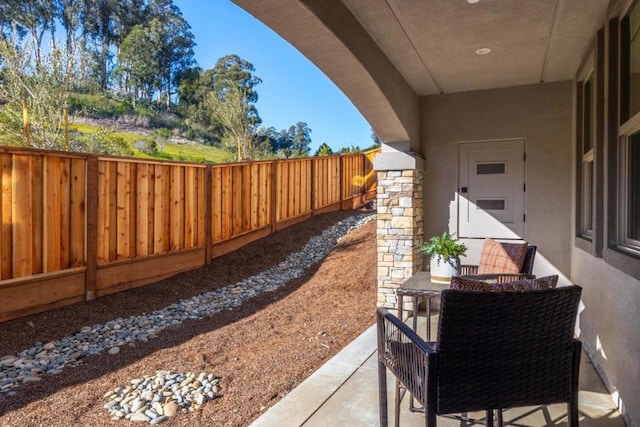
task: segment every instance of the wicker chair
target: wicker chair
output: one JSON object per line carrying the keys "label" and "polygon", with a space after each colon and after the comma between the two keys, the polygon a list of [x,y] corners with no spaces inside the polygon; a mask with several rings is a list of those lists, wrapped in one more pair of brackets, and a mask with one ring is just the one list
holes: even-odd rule
{"label": "wicker chair", "polygon": [[[581,348],[581,342],[574,339],[574,328],[581,291],[576,285],[554,289],[519,292],[478,292],[447,289],[443,290],[437,343],[425,343],[414,331],[392,314],[383,309],[378,309],[378,370],[381,426],[388,426],[386,368],[396,377],[395,426],[399,425],[400,402],[405,392],[409,392],[425,407],[425,421],[427,426],[436,427],[436,415],[486,411],[486,425],[492,425],[494,410],[524,406],[568,403],[569,426],[578,427],[578,378]],[[503,420],[498,416],[498,425]]]}
{"label": "wicker chair", "polygon": [[[526,275],[532,275],[533,265],[535,260],[535,256],[537,251],[537,246],[533,245],[528,245],[526,253],[522,268],[519,273]],[[478,270],[478,265],[460,265],[460,275],[476,275]]]}

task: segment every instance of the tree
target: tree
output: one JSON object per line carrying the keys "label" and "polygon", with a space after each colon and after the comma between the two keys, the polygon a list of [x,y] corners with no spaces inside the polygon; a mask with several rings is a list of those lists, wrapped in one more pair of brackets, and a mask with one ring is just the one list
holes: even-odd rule
{"label": "tree", "polygon": [[371,137],[373,141],[373,144],[376,148],[377,147],[381,146],[381,141],[373,128],[370,128],[371,133]]}
{"label": "tree", "polygon": [[212,92],[207,99],[207,105],[211,112],[222,125],[224,129],[224,136],[223,141],[228,151],[237,153],[237,160],[248,159],[252,159],[254,155],[254,148],[256,140],[254,138],[254,127],[250,120],[249,111],[249,102],[243,90],[233,85],[229,85],[226,91],[219,94]]}
{"label": "tree", "polygon": [[159,76],[161,72],[158,58],[160,55],[160,42],[157,37],[157,29],[161,24],[154,19],[150,26],[146,27],[141,25],[136,25],[122,43],[120,48],[119,63],[116,73],[122,78],[125,89],[132,89],[134,93],[134,100],[141,97],[146,98],[151,101],[155,90],[161,87]]}
{"label": "tree", "polygon": [[322,143],[319,147],[314,155],[315,156],[330,156],[334,154],[331,148],[328,144],[324,143]]}
{"label": "tree", "polygon": [[23,103],[26,99],[31,123],[31,146],[46,149],[64,149],[62,109],[66,104],[73,73],[68,73],[65,66],[67,62],[65,57],[73,54],[59,49],[52,49],[51,53],[41,56],[39,65],[34,62],[34,56],[27,54],[37,48],[33,45],[38,42],[28,38],[21,42],[18,34],[14,33],[10,38],[0,38],[0,56],[3,60],[0,78],[0,103],[2,107],[0,114],[0,143],[6,145],[24,145],[24,138],[22,121]]}
{"label": "tree", "polygon": [[359,146],[355,145],[352,143],[351,145],[347,147],[343,147],[339,152],[339,154],[354,154],[359,153],[362,151]]}
{"label": "tree", "polygon": [[295,125],[290,126],[288,130],[282,130],[278,137],[276,153],[279,157],[287,158],[308,156],[310,150],[309,145],[311,142],[310,134],[311,130],[305,122],[299,122]]}
{"label": "tree", "polygon": [[197,69],[184,70],[183,78],[179,93],[179,111],[183,112],[190,127],[198,126],[206,129],[213,141],[222,141],[224,131],[222,125],[216,116],[211,114],[207,101],[211,95],[220,99],[224,98],[225,92],[232,88],[241,90],[248,104],[248,110],[247,115],[252,126],[256,127],[262,122],[254,104],[259,99],[255,88],[262,80],[253,74],[254,68],[251,63],[234,54],[219,58],[214,68],[204,71]]}
{"label": "tree", "polygon": [[109,48],[117,38],[118,15],[122,13],[119,0],[85,0],[84,16],[82,16],[83,28],[84,32],[95,44],[94,57],[97,68],[98,78],[100,90],[106,91],[108,87],[108,63],[111,57]]}
{"label": "tree", "polygon": [[195,46],[194,37],[190,30],[190,26],[183,16],[179,8],[173,4],[171,0],[151,0],[148,9],[149,16],[160,25],[152,26],[158,41],[159,50],[158,59],[158,66],[164,87],[164,95],[167,107],[171,105],[171,97],[177,93],[180,82],[178,77],[195,64],[193,48]]}
{"label": "tree", "polygon": [[52,38],[54,42],[55,20],[56,15],[54,4],[51,0],[0,0],[0,19],[10,32],[9,28],[14,27],[18,30],[19,35],[26,33],[30,34],[31,38],[31,42],[30,46],[33,51],[36,65],[40,65],[42,53],[42,44],[44,36],[47,30],[52,30]]}

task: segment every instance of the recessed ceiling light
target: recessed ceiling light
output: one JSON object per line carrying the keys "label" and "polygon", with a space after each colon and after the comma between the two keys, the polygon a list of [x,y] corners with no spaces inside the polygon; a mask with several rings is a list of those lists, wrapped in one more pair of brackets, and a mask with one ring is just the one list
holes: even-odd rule
{"label": "recessed ceiling light", "polygon": [[479,2],[481,0],[468,0],[466,1],[470,4],[474,4]]}
{"label": "recessed ceiling light", "polygon": [[476,50],[475,53],[479,55],[485,55],[490,53],[492,49],[484,47],[486,48],[481,48]]}

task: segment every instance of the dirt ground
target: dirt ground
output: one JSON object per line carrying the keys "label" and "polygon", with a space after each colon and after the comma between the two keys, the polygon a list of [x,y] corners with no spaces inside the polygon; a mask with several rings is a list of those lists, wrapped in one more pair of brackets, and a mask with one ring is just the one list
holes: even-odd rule
{"label": "dirt ground", "polygon": [[[17,396],[0,396],[0,426],[107,426],[146,425],[125,420],[113,421],[103,405],[107,402],[103,395],[117,386],[160,370],[179,372],[208,372],[222,378],[220,397],[208,402],[198,411],[179,414],[160,425],[165,426],[246,426],[273,405],[375,321],[376,269],[375,222],[371,222],[348,235],[320,264],[308,270],[306,275],[277,290],[254,298],[235,310],[218,313],[210,318],[187,322],[162,332],[157,339],[124,348],[116,355],[103,354],[84,358],[80,367],[66,367],[61,375],[44,377],[42,381],[17,388]],[[228,285],[267,269],[284,260],[289,253],[300,250],[311,237],[353,212],[337,212],[318,216],[276,233],[217,259],[203,268],[175,276],[153,285],[0,324],[0,355],[13,354],[31,346],[37,341],[48,342],[76,332],[82,327],[161,308],[177,300]]]}

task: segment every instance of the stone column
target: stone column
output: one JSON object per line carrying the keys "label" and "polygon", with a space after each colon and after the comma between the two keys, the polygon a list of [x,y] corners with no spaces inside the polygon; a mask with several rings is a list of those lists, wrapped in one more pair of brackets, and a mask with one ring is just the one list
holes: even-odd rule
{"label": "stone column", "polygon": [[423,241],[423,170],[418,168],[393,170],[390,166],[378,161],[378,166],[386,166],[383,171],[377,168],[377,222],[378,294],[377,303],[379,307],[396,308],[397,304],[395,289],[415,272],[422,269],[423,257],[416,245]]}

